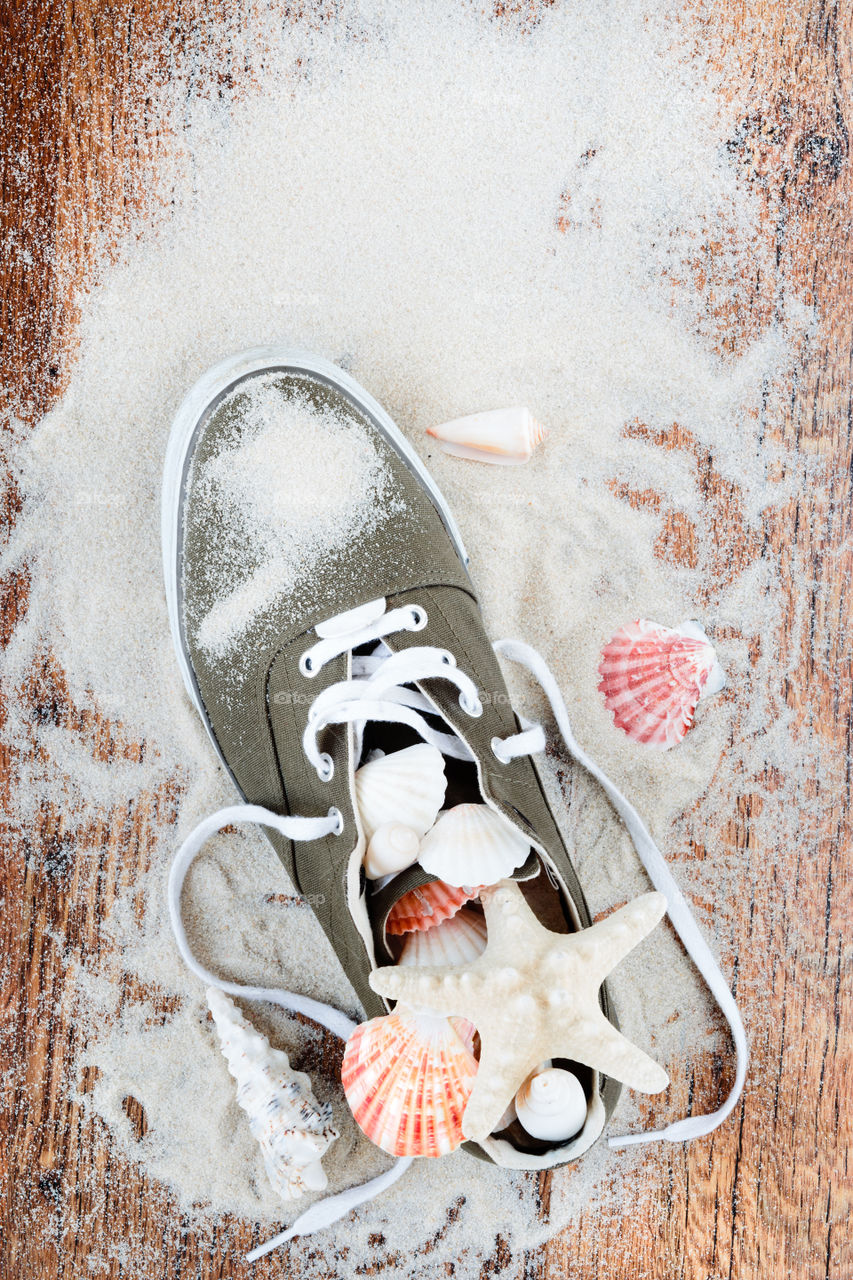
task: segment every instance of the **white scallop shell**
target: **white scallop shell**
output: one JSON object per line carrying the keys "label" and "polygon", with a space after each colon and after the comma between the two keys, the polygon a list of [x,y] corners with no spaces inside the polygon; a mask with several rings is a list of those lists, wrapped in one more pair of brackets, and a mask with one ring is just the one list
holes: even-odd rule
{"label": "white scallop shell", "polygon": [[356,799],[366,837],[369,842],[378,828],[389,823],[401,823],[414,829],[420,838],[434,823],[443,802],[446,788],[443,757],[431,744],[422,743],[384,756],[363,765],[355,774]]}
{"label": "white scallop shell", "polygon": [[445,920],[431,929],[409,933],[398,961],[401,965],[427,965],[456,966],[472,962],[486,949],[487,931],[484,917],[472,909],[463,907],[457,914]]}
{"label": "white scallop shell", "polygon": [[499,464],[520,464],[529,460],[535,448],[547,433],[526,407],[509,408],[472,414],[427,429],[427,433],[437,439],[444,451],[458,457]]}
{"label": "white scallop shell", "polygon": [[331,1122],[331,1106],[316,1101],[308,1074],[292,1070],[286,1053],[271,1046],[266,1038],[248,1022],[231,999],[219,990],[210,987],[206,994],[224,1055],[237,1085],[237,1101],[249,1118],[250,1130],[260,1145],[268,1178],[274,1190],[285,1200],[297,1199],[307,1190],[322,1190],[328,1183],[320,1160],[338,1134]]}
{"label": "white scallop shell", "polygon": [[565,1141],[578,1133],[585,1123],[587,1112],[587,1100],[582,1085],[575,1074],[563,1068],[548,1067],[531,1075],[517,1092],[515,1099],[516,1114],[521,1125],[532,1137],[555,1142]]}
{"label": "white scallop shell", "polygon": [[418,833],[412,828],[402,823],[388,823],[376,829],[368,845],[364,858],[365,873],[368,879],[377,880],[383,877],[395,874],[410,867],[417,861],[420,844]]}
{"label": "white scallop shell", "polygon": [[528,840],[502,820],[486,804],[462,804],[447,810],[427,833],[422,841],[418,860],[425,870],[454,886],[494,884],[507,877],[526,860],[530,847]]}

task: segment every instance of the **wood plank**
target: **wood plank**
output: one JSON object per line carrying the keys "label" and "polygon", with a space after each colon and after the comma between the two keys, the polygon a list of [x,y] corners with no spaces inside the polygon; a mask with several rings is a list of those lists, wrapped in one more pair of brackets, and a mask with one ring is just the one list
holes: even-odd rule
{"label": "wood plank", "polygon": [[[661,511],[660,555],[690,565],[712,544],[717,574],[733,572],[771,549],[781,557],[792,623],[805,603],[812,625],[788,630],[796,671],[781,690],[817,763],[795,842],[767,848],[759,818],[775,778],[742,770],[733,793],[719,794],[720,830],[709,832],[687,814],[681,829],[691,857],[736,856],[742,879],[731,907],[739,987],[767,992],[762,1016],[753,1025],[753,1070],[740,1115],[711,1138],[688,1148],[651,1149],[643,1161],[654,1195],[641,1220],[591,1209],[549,1245],[524,1258],[502,1240],[485,1274],[607,1280],[616,1276],[810,1280],[853,1276],[847,1155],[851,1105],[849,961],[850,957],[849,772],[853,674],[849,619],[853,558],[850,229],[851,7],[803,0],[786,4],[725,2],[696,10],[712,57],[729,68],[731,92],[744,111],[730,150],[764,203],[764,231],[776,266],[772,279],[732,281],[711,245],[695,268],[705,301],[705,329],[724,351],[737,351],[768,327],[794,292],[819,310],[785,383],[768,394],[762,429],[814,461],[829,485],[799,481],[789,504],[769,517],[757,537],[745,527],[736,489],[716,472],[713,458],[677,424],[657,442],[691,458],[708,499],[709,527],[697,528],[667,508],[665,494],[621,494]],[[73,1051],[72,980],[55,938],[79,958],[107,949],[100,920],[118,888],[146,864],[151,818],[175,808],[176,795],[168,786],[130,809],[107,812],[74,843],[60,813],[46,810],[40,819],[37,858],[25,859],[8,822],[0,871],[4,905],[0,923],[3,962],[2,1113],[4,1274],[62,1280],[86,1276],[90,1244],[106,1236],[144,1241],[126,1270],[116,1262],[107,1273],[215,1278],[238,1269],[222,1245],[204,1252],[168,1195],[111,1151],[107,1134],[67,1094],[63,1070]],[[3,230],[16,232],[16,249],[0,259],[4,383],[7,405],[37,419],[62,386],[73,350],[73,283],[84,277],[95,238],[133,216],[159,147],[168,141],[141,101],[143,57],[155,49],[203,59],[207,28],[226,6],[168,8],[161,0],[4,1],[0,26]],[[132,758],[138,749],[115,724],[93,722],[72,705],[60,671],[46,652],[28,691],[34,717],[96,735],[101,758]],[[673,1106],[721,1097],[730,1067],[709,1059],[674,1090]],[[26,610],[27,575],[16,575],[2,590],[3,635]],[[255,1268],[258,1277],[297,1271],[301,1246]],[[847,761],[843,788],[823,795],[820,782],[837,760]],[[231,1223],[227,1248],[236,1252],[250,1243],[250,1231]],[[3,797],[9,814],[9,752],[2,748]],[[227,7],[235,27],[249,20],[244,5]],[[542,1214],[547,1217],[550,1177],[539,1179]],[[5,517],[14,519],[18,495],[8,491]],[[385,1269],[405,1269],[408,1259],[387,1259]],[[141,1134],[145,1121],[128,1101]]]}

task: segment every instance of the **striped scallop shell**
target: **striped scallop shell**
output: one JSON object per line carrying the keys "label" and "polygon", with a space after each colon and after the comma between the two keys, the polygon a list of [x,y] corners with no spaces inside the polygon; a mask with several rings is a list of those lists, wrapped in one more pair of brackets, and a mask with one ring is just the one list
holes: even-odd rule
{"label": "striped scallop shell", "polygon": [[389,823],[399,823],[414,829],[420,837],[432,826],[444,800],[446,786],[443,757],[431,744],[423,743],[384,756],[363,765],[355,774],[356,799],[366,838],[369,842],[378,828]]}
{"label": "striped scallop shell", "polygon": [[487,805],[467,803],[456,806],[444,812],[422,841],[418,860],[425,870],[454,886],[476,884],[491,885],[507,877],[525,861],[530,849],[529,841],[497,816]]}
{"label": "striped scallop shell", "polygon": [[635,741],[662,749],[668,749],[682,740],[691,726],[698,701],[723,687],[724,677],[712,645],[698,624],[689,622],[673,630],[647,620],[638,620],[616,632],[603,650],[599,668],[601,679],[598,687],[617,726]]}
{"label": "striped scallop shell", "polygon": [[484,917],[479,913],[464,906],[456,914],[430,929],[410,932],[407,937],[398,961],[400,965],[429,966],[458,966],[473,962],[486,949],[487,931]]}
{"label": "striped scallop shell", "polygon": [[453,1022],[464,1021],[402,1009],[359,1025],[347,1041],[342,1064],[342,1084],[353,1115],[366,1136],[388,1154],[435,1157],[450,1153],[463,1142],[461,1123],[477,1070],[476,1058]]}
{"label": "striped scallop shell", "polygon": [[478,895],[481,886],[455,887],[438,880],[424,884],[403,894],[390,911],[386,923],[386,934],[393,935],[429,930],[456,914],[464,904]]}

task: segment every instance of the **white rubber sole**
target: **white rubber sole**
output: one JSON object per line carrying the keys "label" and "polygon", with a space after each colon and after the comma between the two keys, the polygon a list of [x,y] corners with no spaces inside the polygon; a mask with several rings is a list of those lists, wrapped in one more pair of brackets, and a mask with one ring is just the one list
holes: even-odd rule
{"label": "white rubber sole", "polygon": [[169,619],[174,648],[186,690],[204,722],[215,747],[222,757],[201,699],[185,641],[181,620],[178,552],[180,547],[183,494],[195,435],[210,411],[244,379],[260,372],[295,371],[310,374],[345,392],[374,422],[377,428],[420,481],[440,516],[463,564],[467,567],[468,559],[459,530],[443,496],[421,460],[381,405],[344,370],[324,359],[300,350],[282,346],[265,346],[251,349],[225,359],[208,370],[189,391],[176,413],[166,449],[162,486],[161,527],[164,580]]}

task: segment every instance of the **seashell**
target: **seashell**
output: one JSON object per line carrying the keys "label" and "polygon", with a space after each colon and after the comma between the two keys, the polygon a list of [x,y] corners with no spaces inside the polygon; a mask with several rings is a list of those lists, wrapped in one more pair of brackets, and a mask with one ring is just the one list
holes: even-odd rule
{"label": "seashell", "polygon": [[347,1041],[342,1064],[342,1084],[353,1115],[365,1134],[388,1154],[435,1157],[456,1149],[463,1141],[461,1121],[478,1067],[475,1057],[450,1018],[401,1009],[359,1025]]}
{"label": "seashell", "polygon": [[598,688],[614,718],[614,723],[635,741],[666,750],[681,741],[692,724],[694,712],[699,699],[719,691],[724,686],[725,678],[712,645],[698,623],[688,622],[673,630],[647,620],[639,620],[616,632],[603,650],[598,670],[601,678]]}
{"label": "seashell", "polygon": [[473,961],[485,950],[487,931],[484,916],[464,906],[456,914],[430,929],[409,932],[398,962],[403,965],[438,965],[451,966],[465,964]]}
{"label": "seashell", "polygon": [[417,861],[420,844],[418,832],[402,823],[388,823],[377,828],[370,840],[364,858],[365,873],[368,879],[377,880],[385,876],[392,875],[408,868]]}
{"label": "seashell", "polygon": [[517,1117],[526,1132],[535,1138],[557,1142],[566,1141],[580,1131],[586,1121],[587,1099],[579,1079],[573,1072],[557,1067],[549,1067],[531,1074],[515,1095],[515,1109]]}
{"label": "seashell", "polygon": [[520,464],[528,461],[537,445],[543,440],[547,432],[525,407],[514,407],[469,415],[427,429],[427,433],[437,439],[445,452],[459,457],[498,464]]}
{"label": "seashell", "polygon": [[209,988],[206,994],[224,1055],[237,1086],[237,1101],[248,1117],[251,1132],[260,1145],[268,1178],[274,1190],[284,1201],[298,1198],[307,1190],[322,1190],[328,1183],[320,1159],[339,1134],[331,1123],[331,1106],[316,1101],[308,1074],[292,1070],[285,1051],[271,1047],[268,1041],[240,1012],[234,1002],[220,990]]}
{"label": "seashell", "polygon": [[437,879],[404,893],[389,912],[386,922],[386,934],[393,935],[429,930],[456,914],[464,904],[477,896],[479,892],[479,886],[456,887]]}
{"label": "seashell", "polygon": [[366,838],[369,842],[378,828],[390,823],[401,823],[413,829],[420,838],[433,824],[444,800],[446,786],[443,757],[436,747],[426,743],[421,743],[370,761],[362,766],[355,774],[356,799]]}
{"label": "seashell", "polygon": [[441,815],[422,841],[418,860],[425,870],[454,886],[469,884],[493,884],[509,875],[526,860],[530,847],[529,841],[497,816],[486,804],[467,804],[456,805]]}

